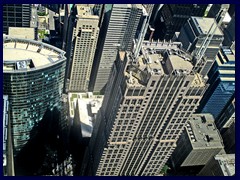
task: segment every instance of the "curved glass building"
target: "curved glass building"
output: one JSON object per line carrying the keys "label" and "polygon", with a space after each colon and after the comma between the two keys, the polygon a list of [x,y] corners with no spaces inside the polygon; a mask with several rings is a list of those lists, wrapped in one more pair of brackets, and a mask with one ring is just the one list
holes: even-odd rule
{"label": "curved glass building", "polygon": [[12,38],[8,36],[4,36],[3,41],[3,90],[3,94],[8,95],[9,101],[10,120],[12,127],[12,132],[14,148],[17,152],[29,140],[31,131],[35,124],[41,120],[47,108],[51,109],[56,106],[60,108],[61,104],[61,97],[62,95],[66,63],[65,52],[50,45],[40,42],[31,40]]}

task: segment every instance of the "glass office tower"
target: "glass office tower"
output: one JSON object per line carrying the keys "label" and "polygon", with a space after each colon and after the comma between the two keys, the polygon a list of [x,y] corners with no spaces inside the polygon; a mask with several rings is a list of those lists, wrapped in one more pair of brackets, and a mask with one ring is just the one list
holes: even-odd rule
{"label": "glass office tower", "polygon": [[47,108],[51,109],[56,106],[60,108],[60,102],[62,94],[66,63],[65,52],[50,45],[35,41],[23,39],[12,38],[8,36],[4,36],[3,51],[3,94],[8,95],[9,103],[9,114],[12,127],[13,144],[16,151],[20,150],[23,145],[29,140],[32,129],[42,118]]}

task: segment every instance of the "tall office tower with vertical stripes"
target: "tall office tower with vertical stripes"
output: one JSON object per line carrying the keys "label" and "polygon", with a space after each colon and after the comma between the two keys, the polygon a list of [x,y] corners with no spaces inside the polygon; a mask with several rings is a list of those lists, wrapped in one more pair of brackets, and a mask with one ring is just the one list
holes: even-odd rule
{"label": "tall office tower with vertical stripes", "polygon": [[89,84],[92,66],[98,38],[99,32],[98,24],[99,22],[99,16],[93,14],[93,5],[88,5],[80,4],[75,6],[75,23],[73,29],[72,42],[72,63],[70,64],[71,68],[69,86],[68,91],[74,92],[87,92]]}
{"label": "tall office tower with vertical stripes", "polygon": [[173,44],[153,43],[152,44],[145,42],[141,51],[142,55],[135,59],[132,54],[125,51],[120,51],[115,62],[110,75],[103,102],[93,133],[89,146],[89,166],[86,166],[90,175],[130,175],[134,176],[155,175],[160,175],[163,167],[173,151],[176,147],[176,143],[187,121],[195,110],[206,88],[205,82],[198,73],[194,72],[192,64],[190,60],[190,56],[182,51]]}
{"label": "tall office tower with vertical stripes", "polygon": [[105,5],[105,16],[103,21],[101,33],[103,35],[99,39],[98,47],[97,52],[95,55],[95,60],[93,67],[91,81],[93,91],[98,92],[104,92],[108,78],[110,74],[113,63],[116,59],[118,49],[123,50],[131,50],[133,42],[142,12],[142,5],[134,4],[115,4],[113,5]]}

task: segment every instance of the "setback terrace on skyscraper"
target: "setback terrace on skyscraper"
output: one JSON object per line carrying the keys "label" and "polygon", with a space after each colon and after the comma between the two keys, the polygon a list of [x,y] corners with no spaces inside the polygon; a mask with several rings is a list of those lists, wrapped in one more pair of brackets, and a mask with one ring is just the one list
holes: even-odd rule
{"label": "setback terrace on skyscraper", "polygon": [[[131,60],[131,64],[128,69],[129,76],[133,75],[136,78],[142,83],[147,82],[149,75],[160,75],[165,74],[167,75],[172,73],[181,74],[181,73],[188,74],[192,72],[193,66],[191,62],[191,55],[188,54],[179,49],[178,48],[180,44],[176,44],[171,45],[171,43],[167,42],[166,43],[160,42],[159,43],[155,43],[147,44],[143,47],[141,51],[141,55],[138,58],[134,59],[130,54],[129,57]],[[164,49],[167,45],[170,49]]]}

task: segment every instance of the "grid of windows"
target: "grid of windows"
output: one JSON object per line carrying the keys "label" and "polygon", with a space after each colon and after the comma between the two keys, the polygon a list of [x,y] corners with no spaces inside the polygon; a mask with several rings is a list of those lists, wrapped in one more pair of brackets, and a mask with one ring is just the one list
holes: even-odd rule
{"label": "grid of windows", "polygon": [[83,18],[78,18],[75,25],[73,36],[73,40],[72,44],[73,48],[73,58],[70,79],[69,91],[80,91],[84,92],[88,91],[91,72],[93,61],[94,56],[96,48],[99,33],[98,22],[99,20],[97,15],[94,19],[90,15],[87,19],[87,17]]}

